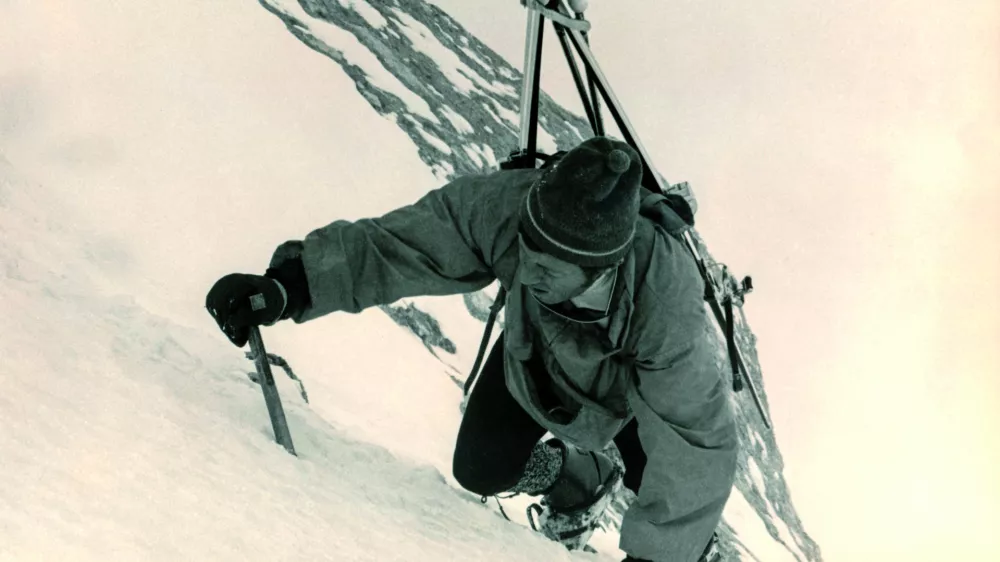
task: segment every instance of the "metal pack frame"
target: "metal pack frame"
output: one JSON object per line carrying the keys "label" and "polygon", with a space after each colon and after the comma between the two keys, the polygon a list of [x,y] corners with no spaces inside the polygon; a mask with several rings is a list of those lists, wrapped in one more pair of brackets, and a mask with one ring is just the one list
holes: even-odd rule
{"label": "metal pack frame", "polygon": [[[521,4],[528,9],[520,114],[519,149],[511,153],[503,168],[534,168],[545,155],[537,152],[537,135],[544,22],[548,19],[553,25],[592,129],[596,136],[605,135],[600,103],[603,99],[625,142],[637,150],[642,161],[644,186],[654,193],[665,194],[672,188],[655,168],[652,160],[591,50],[587,33],[591,26],[582,13],[574,12],[568,0],[521,0]],[[748,387],[765,426],[772,428],[756,388],[747,370],[742,351],[735,340],[733,308],[735,298],[742,302],[743,293],[736,295],[726,288],[728,282],[715,283],[689,229],[682,236],[687,248],[694,258],[705,283],[705,297],[725,337],[732,368],[733,387],[736,392]],[[466,389],[468,393],[486,347],[482,347]],[[585,79],[578,68],[574,50],[585,68]],[[502,301],[490,312],[493,321]],[[749,276],[743,280],[743,285],[749,287],[751,282]],[[487,339],[493,323],[487,322]],[[502,291],[498,296],[498,302],[503,296]]]}

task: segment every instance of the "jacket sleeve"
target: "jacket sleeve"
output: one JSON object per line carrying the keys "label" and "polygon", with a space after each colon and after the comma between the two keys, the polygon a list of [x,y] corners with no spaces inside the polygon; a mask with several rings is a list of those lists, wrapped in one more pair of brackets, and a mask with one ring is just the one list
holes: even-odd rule
{"label": "jacket sleeve", "polygon": [[636,379],[628,398],[638,424],[639,440],[648,459],[637,498],[623,520],[621,548],[633,557],[655,561],[696,562],[715,530],[734,483],[738,444],[732,412],[722,373],[722,356],[714,327],[710,324],[703,298],[703,282],[693,261],[681,245],[667,235],[654,236],[654,256],[643,287],[638,292],[635,329],[640,331],[635,352]]}
{"label": "jacket sleeve", "polygon": [[278,248],[272,258],[272,268],[284,260],[297,258],[301,261],[308,298],[290,316],[297,323],[302,323],[335,311],[355,313],[372,306],[391,303],[408,296],[459,294],[483,289],[496,279],[491,265],[497,250],[497,237],[512,217],[502,208],[511,195],[502,192],[510,182],[499,172],[485,176],[466,176],[428,193],[418,201],[378,217],[351,222],[340,220],[310,232],[304,240],[287,242]]}

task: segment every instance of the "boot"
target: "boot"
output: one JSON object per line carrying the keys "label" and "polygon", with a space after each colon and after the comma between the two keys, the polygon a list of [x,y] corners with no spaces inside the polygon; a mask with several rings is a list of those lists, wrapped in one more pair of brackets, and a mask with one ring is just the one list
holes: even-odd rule
{"label": "boot", "polygon": [[584,549],[606,509],[615,495],[621,488],[623,468],[602,452],[588,452],[553,438],[547,444],[562,451],[562,467],[556,480],[545,493],[539,504],[534,504],[528,508],[528,516],[533,528],[550,539],[561,543],[569,550]]}

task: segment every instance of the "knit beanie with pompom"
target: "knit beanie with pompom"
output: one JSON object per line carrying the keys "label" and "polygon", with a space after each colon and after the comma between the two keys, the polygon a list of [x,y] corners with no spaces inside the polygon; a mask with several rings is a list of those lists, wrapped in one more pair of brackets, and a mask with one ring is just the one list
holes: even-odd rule
{"label": "knit beanie with pompom", "polygon": [[566,153],[555,166],[546,170],[530,189],[520,213],[520,228],[540,250],[559,259],[584,267],[605,267],[619,262],[631,248],[639,209],[639,190],[642,174],[642,164],[638,153],[626,143],[606,137],[594,137],[583,142]]}

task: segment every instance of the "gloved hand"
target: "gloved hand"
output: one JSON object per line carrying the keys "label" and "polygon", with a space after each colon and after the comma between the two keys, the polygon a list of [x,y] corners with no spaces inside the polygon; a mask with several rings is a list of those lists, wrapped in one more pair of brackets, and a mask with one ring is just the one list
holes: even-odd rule
{"label": "gloved hand", "polygon": [[269,325],[281,319],[288,302],[288,295],[281,283],[269,277],[247,274],[235,273],[224,276],[215,283],[208,293],[206,299],[206,308],[226,336],[238,347],[242,347],[247,343],[251,326]]}

